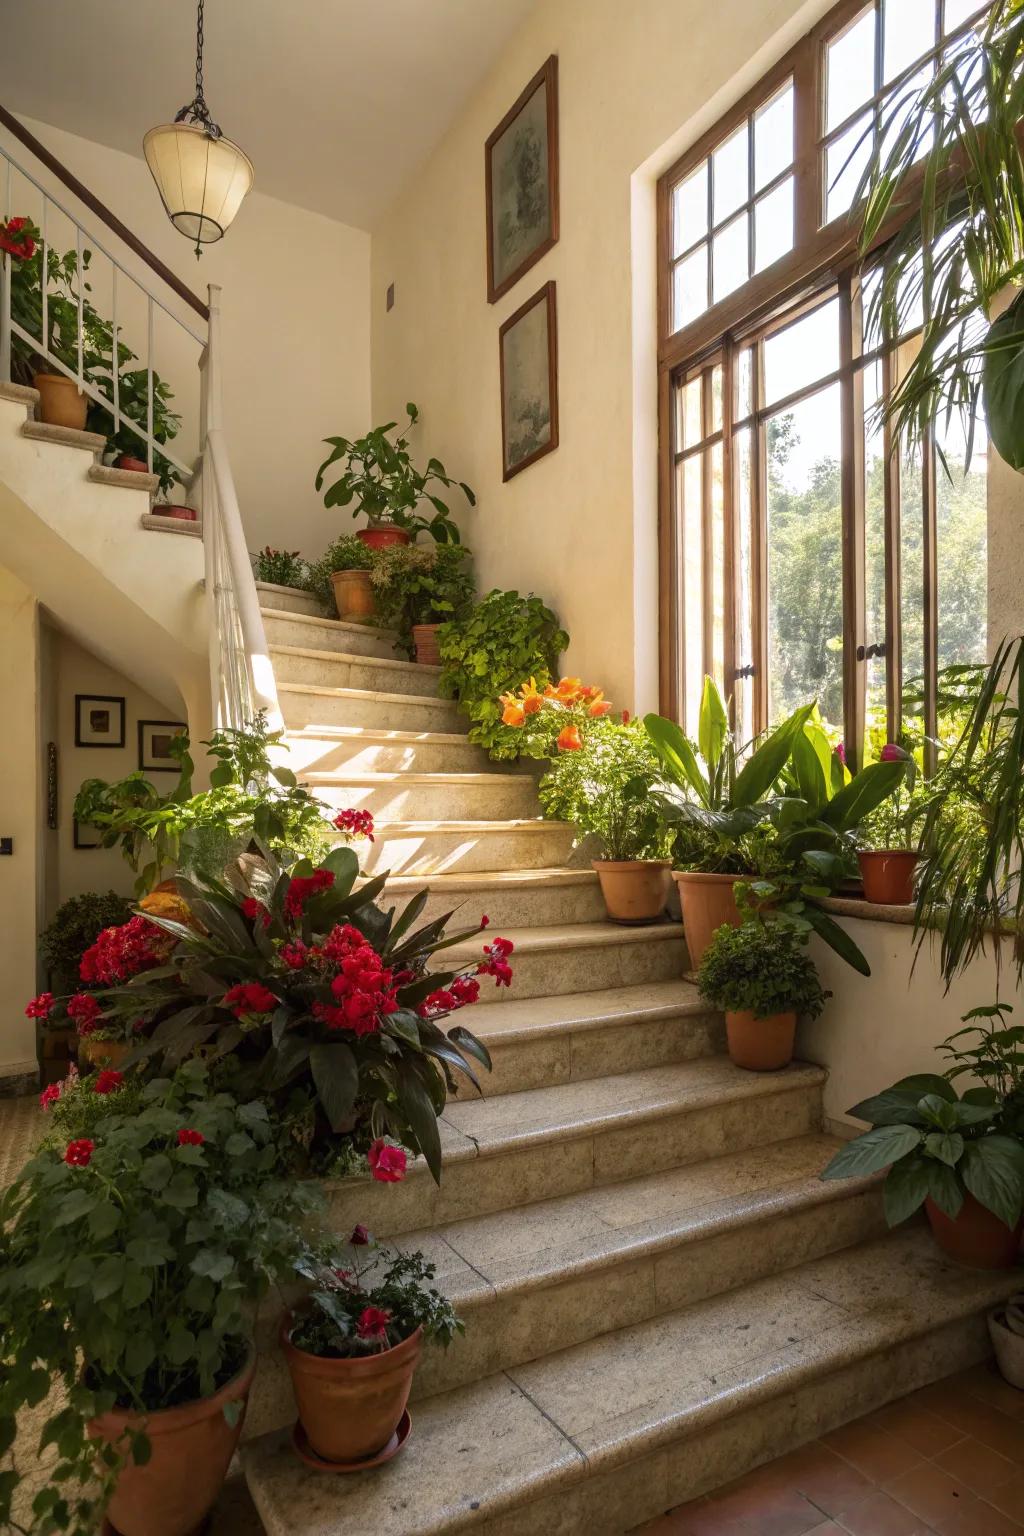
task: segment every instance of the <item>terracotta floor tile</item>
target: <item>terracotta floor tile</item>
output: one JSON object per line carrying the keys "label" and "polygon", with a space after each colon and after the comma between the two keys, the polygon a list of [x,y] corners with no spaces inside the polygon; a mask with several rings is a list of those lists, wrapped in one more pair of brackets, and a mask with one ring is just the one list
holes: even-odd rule
{"label": "terracotta floor tile", "polygon": [[707,1503],[709,1510],[737,1523],[744,1536],[803,1536],[821,1522],[823,1511],[807,1500],[792,1487],[767,1487],[761,1481],[743,1479],[728,1488],[709,1496]]}
{"label": "terracotta floor tile", "polygon": [[793,1468],[792,1486],[810,1502],[830,1516],[839,1516],[842,1511],[863,1499],[870,1490],[872,1482],[854,1466],[822,1443],[818,1443],[803,1454],[803,1460]]}
{"label": "terracotta floor tile", "polygon": [[902,1438],[880,1428],[867,1426],[858,1421],[824,1437],[824,1443],[854,1466],[874,1483],[885,1483],[920,1464],[923,1459],[922,1454]]}
{"label": "terracotta floor tile", "polygon": [[935,1458],[936,1463],[951,1476],[964,1483],[981,1497],[988,1497],[1020,1473],[1015,1463],[973,1437],[967,1437]]}
{"label": "terracotta floor tile", "polygon": [[850,1536],[932,1536],[933,1528],[904,1505],[899,1503],[880,1488],[861,1503],[844,1512],[842,1519],[843,1525]]}
{"label": "terracotta floor tile", "polygon": [[985,1362],[951,1379],[950,1385],[965,1389],[970,1395],[988,1403],[1013,1417],[1024,1417],[1024,1392],[1013,1387],[1002,1378],[994,1362]]}
{"label": "terracotta floor tile", "polygon": [[844,1529],[833,1521],[829,1521],[821,1525],[814,1527],[808,1536],[848,1536]]}
{"label": "terracotta floor tile", "polygon": [[1022,1526],[983,1501],[978,1501],[942,1528],[942,1536],[1020,1536]]}
{"label": "terracotta floor tile", "polygon": [[1007,1515],[1024,1524],[1024,1471],[1016,1469],[1012,1478],[996,1489],[986,1490],[983,1496],[993,1505]]}
{"label": "terracotta floor tile", "polygon": [[925,1463],[889,1483],[886,1490],[894,1500],[904,1505],[944,1536],[948,1523],[978,1501],[975,1494],[964,1484],[951,1477],[935,1464]]}
{"label": "terracotta floor tile", "polygon": [[676,1508],[648,1524],[637,1528],[632,1536],[747,1536],[739,1522],[723,1517],[720,1511],[711,1507],[707,1500],[701,1499]]}
{"label": "terracotta floor tile", "polygon": [[953,1424],[935,1413],[917,1405],[898,1402],[869,1417],[868,1423],[896,1435],[924,1456],[936,1456],[956,1442],[966,1431],[958,1432]]}

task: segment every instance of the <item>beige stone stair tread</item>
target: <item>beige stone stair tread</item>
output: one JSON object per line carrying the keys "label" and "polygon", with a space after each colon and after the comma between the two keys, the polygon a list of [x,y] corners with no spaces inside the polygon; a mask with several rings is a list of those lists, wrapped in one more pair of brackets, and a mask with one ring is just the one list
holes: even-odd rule
{"label": "beige stone stair tread", "polygon": [[395,658],[373,657],[318,648],[271,644],[269,648],[271,655],[296,656],[336,663],[349,663],[361,666],[372,666],[376,668],[393,669],[397,675],[413,671],[419,674],[439,675],[441,668]]}
{"label": "beige stone stair tread", "polygon": [[[713,1056],[599,1078],[583,1080],[489,1098],[448,1100],[441,1123],[466,1144],[461,1155],[491,1156],[546,1140],[559,1141],[584,1138],[622,1123],[678,1115],[745,1099],[753,1100],[820,1085],[827,1077],[822,1067],[796,1062],[781,1072],[766,1074],[745,1073],[724,1056]],[[453,1153],[459,1155],[458,1141],[448,1141]]]}
{"label": "beige stone stair tread", "polygon": [[[680,923],[668,920],[641,926],[634,926],[603,922],[580,923],[505,930],[502,935],[514,944],[513,965],[515,952],[532,952],[590,946],[633,944],[655,944],[682,940],[683,932]],[[479,945],[474,938],[443,952],[444,962],[463,963],[470,948],[475,958]],[[556,826],[560,823],[544,822],[544,826]],[[487,942],[488,935],[485,931],[482,942]]]}
{"label": "beige stone stair tread", "polygon": [[152,513],[144,514],[140,518],[140,526],[150,531],[199,538],[203,538],[203,526],[201,520],[190,521]]}
{"label": "beige stone stair tread", "polygon": [[102,452],[106,445],[106,439],[103,435],[59,425],[30,420],[21,427],[22,435],[33,440],[50,442],[82,449],[93,453]]}
{"label": "beige stone stair tread", "polygon": [[[295,623],[313,628],[326,628],[339,634],[356,633],[367,634],[379,639],[393,642],[396,638],[396,631],[369,625],[359,624],[318,615],[264,607],[260,609],[264,620],[278,621],[283,618],[289,623]],[[266,586],[282,593],[304,596],[312,596],[301,589],[257,583],[257,587]],[[317,654],[335,656],[343,653],[318,651]]]}
{"label": "beige stone stair tread", "polygon": [[[964,1270],[941,1258],[925,1229],[914,1227],[603,1337],[414,1405],[414,1431],[403,1453],[379,1473],[341,1479],[312,1478],[291,1450],[286,1433],[267,1436],[243,1448],[243,1463],[268,1536],[341,1536],[350,1531],[376,1536],[425,1536],[473,1528],[556,1490],[571,1492],[583,1481],[699,1434],[749,1410],[780,1403],[776,1449],[787,1449],[786,1405],[800,1389],[859,1361],[877,1358],[884,1373],[889,1350],[951,1324],[972,1317],[1014,1289],[1013,1274]],[[570,1517],[560,1531],[586,1529]],[[528,1508],[515,1532],[530,1530]],[[606,1515],[598,1530],[614,1529]]]}
{"label": "beige stone stair tread", "polygon": [[[427,743],[442,745],[465,745],[466,737],[459,733],[434,732],[345,725],[334,725],[327,723],[288,728],[284,733],[283,742],[340,741],[357,741],[371,744],[384,743],[413,745]],[[307,685],[285,685],[278,686],[293,687],[303,692]]]}
{"label": "beige stone stair tread", "polygon": [[159,477],[153,474],[94,463],[88,470],[88,478],[98,483],[145,492],[149,494],[155,493],[159,487]]}
{"label": "beige stone stair tread", "polygon": [[[332,698],[361,700],[384,704],[414,704],[420,706],[443,706],[449,702],[429,695],[406,694],[288,681],[277,683],[279,692],[313,695]],[[393,663],[383,658],[355,657],[357,665],[407,665],[400,663]],[[321,733],[324,727],[317,726],[312,728],[315,733]],[[339,653],[329,653],[335,660]],[[297,728],[291,727],[291,734],[295,733]]]}
{"label": "beige stone stair tread", "polygon": [[420,889],[427,888],[439,892],[449,891],[455,893],[466,890],[496,891],[541,885],[565,886],[597,884],[597,875],[591,868],[558,867],[519,870],[515,869],[473,873],[442,873],[419,875],[397,875],[389,878],[387,890],[413,894]]}
{"label": "beige stone stair tread", "polygon": [[483,820],[441,820],[393,821],[377,820],[375,824],[375,836],[392,836],[399,837],[411,834],[428,834],[434,832],[480,833],[489,831],[506,832],[511,830],[525,832],[572,831],[568,824],[537,817],[533,818],[511,818],[493,821]]}
{"label": "beige stone stair tread", "polygon": [[712,1012],[693,983],[672,980],[548,997],[517,1000],[512,996],[498,1009],[482,1010],[472,1016],[472,1031],[486,1042],[509,1043],[516,1039],[529,1040],[546,1034],[605,1029],[611,1025],[627,1022],[641,1022],[687,1015],[702,1016]]}
{"label": "beige stone stair tread", "polygon": [[403,769],[387,770],[351,771],[345,768],[325,771],[307,769],[302,770],[302,782],[313,785],[327,785],[363,787],[415,785],[440,787],[448,785],[479,786],[493,788],[509,785],[519,789],[524,783],[524,775],[485,772],[446,771],[424,772]]}
{"label": "beige stone stair tread", "polygon": [[0,380],[0,399],[22,404],[28,407],[35,407],[40,401],[40,392],[32,387]]}

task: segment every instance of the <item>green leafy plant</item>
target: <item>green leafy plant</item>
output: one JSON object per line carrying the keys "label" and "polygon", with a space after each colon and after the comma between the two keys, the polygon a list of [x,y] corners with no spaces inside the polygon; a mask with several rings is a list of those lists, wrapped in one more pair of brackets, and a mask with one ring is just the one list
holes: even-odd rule
{"label": "green leafy plant", "polygon": [[132,909],[131,901],[109,889],[106,893],[86,892],[68,899],[59,906],[53,918],[40,935],[40,948],[43,960],[55,983],[60,987],[77,983],[80,960],[103,928],[121,925],[129,919]]}
{"label": "green leafy plant", "polygon": [[306,563],[299,551],[287,551],[275,549],[267,545],[254,556],[255,574],[258,581],[279,585],[303,588],[306,584]]}
{"label": "green leafy plant", "polygon": [[438,634],[442,670],[438,688],[443,697],[456,699],[471,722],[468,739],[488,749],[493,759],[517,757],[521,743],[519,733],[502,724],[503,693],[516,689],[527,677],[543,688],[557,673],[559,656],[569,643],[568,634],[560,628],[556,615],[537,596],[493,589],[464,615],[443,625]]}
{"label": "green leafy plant", "polygon": [[468,549],[459,544],[436,544],[429,545],[399,545],[377,551],[370,577],[375,596],[378,619],[382,626],[395,629],[398,635],[398,645],[411,656],[415,649],[411,633],[413,625],[446,623],[466,611],[475,596],[475,583]]}
{"label": "green leafy plant", "polygon": [[421,1328],[425,1340],[447,1348],[455,1336],[465,1331],[450,1302],[431,1285],[437,1266],[426,1261],[423,1252],[401,1253],[381,1247],[363,1227],[357,1225],[345,1246],[335,1244],[302,1256],[295,1268],[313,1286],[295,1316],[289,1337],[297,1348],[321,1358],[340,1359],[379,1353],[398,1344]]}
{"label": "green leafy plant", "polygon": [[120,846],[125,859],[137,874],[136,893],[142,895],[157,885],[172,868],[221,873],[231,860],[247,850],[254,838],[277,850],[309,855],[321,851],[329,834],[323,806],[298,784],[291,769],[271,763],[268,750],[280,743],[281,733],[268,733],[264,714],[247,727],[216,732],[203,744],[214,761],[209,790],[192,793],[193,766],[187,733],[180,734],[170,747],[181,766],[179,781],[164,795],[139,770],[112,784],[96,778],[83,782],[75,802],[75,817],[101,830],[102,847]]}
{"label": "green leafy plant", "polygon": [[1007,1018],[1014,1009],[1004,1002],[972,1009],[962,1017],[965,1028],[948,1037],[939,1048],[952,1062],[945,1074],[950,1082],[966,1074],[976,1079],[996,1093],[1003,1104],[998,1128],[1016,1136],[1024,1143],[1024,1027],[1008,1025]]}
{"label": "green leafy plant", "polygon": [[141,1427],[117,1445],[88,1437],[88,1421],[116,1407],[144,1413],[207,1397],[238,1374],[251,1346],[252,1308],[273,1281],[291,1274],[303,1247],[302,1221],[321,1204],[319,1191],[290,1177],[291,1129],[275,1130],[263,1103],[212,1089],[203,1064],[190,1060],[170,1079],[153,1080],[123,1109],[116,1084],[99,1094],[109,1103],[89,1135],[67,1141],[61,1132],[49,1136],[0,1199],[0,1438],[6,1450],[14,1443],[16,1413],[42,1404],[56,1379],[65,1401],[44,1423],[40,1446],[57,1445],[57,1464],[32,1503],[29,1527],[13,1522],[12,1503],[19,1476],[13,1469],[0,1477],[0,1523],[7,1529],[92,1536],[123,1463],[148,1460],[149,1442]]}
{"label": "green leafy plant", "polygon": [[335,615],[336,610],[331,577],[332,572],[347,570],[364,570],[369,571],[373,568],[376,552],[369,548],[353,534],[341,536],[331,542],[318,560],[307,564],[304,585],[320,602],[326,612]]}
{"label": "green leafy plant", "polygon": [[[475,505],[475,495],[465,483],[452,480],[439,460],[431,457],[423,471],[414,467],[409,450],[408,432],[417,424],[419,411],[412,401],[406,405],[408,421],[394,441],[388,435],[397,430],[398,422],[389,422],[354,440],[341,436],[324,439],[332,450],[317,472],[315,485],[318,492],[322,491],[327,472],[340,462],[341,473],[324,495],[325,507],[351,507],[353,517],[364,513],[371,524],[393,524],[414,535],[420,531],[428,532],[437,543],[460,543],[460,535],[447,503],[430,487],[459,488],[470,505]],[[415,510],[424,499],[435,509],[429,519]]]}
{"label": "green leafy plant", "polygon": [[665,858],[671,839],[649,794],[660,764],[641,721],[617,722],[607,717],[591,720],[581,736],[582,746],[569,750],[553,749],[549,768],[540,781],[539,794],[544,816],[572,823],[581,834],[599,837],[604,857],[611,860],[639,860]]}
{"label": "green leafy plant", "polygon": [[823,991],[814,965],[806,951],[806,940],[777,922],[754,920],[737,928],[725,924],[716,931],[702,958],[697,980],[701,993],[714,1007],[730,1012],[751,1011],[757,1019],[792,1012],[812,1020],[820,1015],[831,992]]}

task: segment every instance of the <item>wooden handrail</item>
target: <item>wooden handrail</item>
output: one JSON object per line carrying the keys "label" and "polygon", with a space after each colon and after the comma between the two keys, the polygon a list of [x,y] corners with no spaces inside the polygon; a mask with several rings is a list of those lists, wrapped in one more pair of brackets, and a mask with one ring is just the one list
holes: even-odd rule
{"label": "wooden handrail", "polygon": [[72,194],[84,204],[146,264],[169,287],[205,321],[209,320],[209,307],[132,233],[130,229],[50,152],[13,114],[0,104],[0,123],[55,175]]}

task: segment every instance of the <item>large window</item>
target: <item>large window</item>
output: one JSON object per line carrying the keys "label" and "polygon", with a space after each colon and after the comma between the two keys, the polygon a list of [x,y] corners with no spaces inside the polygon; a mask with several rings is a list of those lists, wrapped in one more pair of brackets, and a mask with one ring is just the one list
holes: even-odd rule
{"label": "large window", "polygon": [[661,362],[662,382],[662,708],[693,729],[705,672],[732,697],[738,727],[753,735],[812,697],[852,762],[864,761],[907,724],[934,738],[940,668],[984,659],[986,639],[986,491],[983,429],[967,474],[963,441],[932,439],[913,460],[878,427],[875,410],[912,358],[916,332],[895,339],[868,335],[865,322],[884,247],[863,270],[857,260],[853,196],[872,142],[891,131],[903,97],[980,10],[965,0],[864,0],[841,5],[662,180]]}

